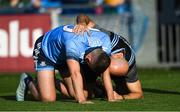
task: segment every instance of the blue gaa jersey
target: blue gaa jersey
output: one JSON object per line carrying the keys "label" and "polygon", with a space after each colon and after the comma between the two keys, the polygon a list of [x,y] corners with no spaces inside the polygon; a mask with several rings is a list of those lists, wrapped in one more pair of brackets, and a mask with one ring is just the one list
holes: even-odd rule
{"label": "blue gaa jersey", "polygon": [[104,33],[96,29],[90,29],[89,33],[85,32],[84,34],[79,34],[79,35],[72,32],[72,29],[75,27],[72,25],[69,25],[65,26],[61,26],[47,32],[44,36],[41,44],[41,48],[44,54],[52,64],[59,65],[65,62],[66,62],[67,59],[73,59],[83,63],[84,55],[86,50],[90,48],[95,47],[101,46],[106,53],[110,55],[111,51],[111,47],[110,38]]}
{"label": "blue gaa jersey", "polygon": [[111,46],[110,39],[108,35],[96,29],[89,29],[89,32],[85,32],[82,34],[76,34],[72,32],[72,29],[75,27],[71,25],[66,25],[68,26],[64,26],[63,39],[64,44],[66,49],[66,53],[67,59],[73,59],[79,61],[81,63],[85,62],[84,61],[84,57],[85,51],[89,49],[89,48],[96,47],[102,47],[102,48],[106,53],[110,55],[111,53]]}

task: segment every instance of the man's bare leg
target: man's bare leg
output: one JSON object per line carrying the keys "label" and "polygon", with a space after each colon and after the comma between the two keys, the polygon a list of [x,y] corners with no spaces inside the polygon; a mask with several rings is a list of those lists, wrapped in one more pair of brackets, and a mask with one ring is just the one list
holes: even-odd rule
{"label": "man's bare leg", "polygon": [[54,74],[54,70],[41,70],[43,71],[38,71],[37,74],[37,79],[39,91],[41,97],[41,101],[46,102],[54,102],[56,99],[56,94],[55,83],[54,79],[55,75]]}

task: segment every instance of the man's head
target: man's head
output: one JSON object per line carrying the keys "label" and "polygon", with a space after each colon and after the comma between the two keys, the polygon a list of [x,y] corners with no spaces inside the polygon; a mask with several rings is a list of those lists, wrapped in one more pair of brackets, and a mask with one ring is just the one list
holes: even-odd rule
{"label": "man's head", "polygon": [[93,71],[97,73],[103,73],[109,66],[111,61],[110,58],[106,53],[106,52],[103,51],[101,47],[94,47],[96,48],[91,48],[86,51],[85,56],[85,61],[91,69]]}
{"label": "man's head", "polygon": [[111,63],[109,67],[110,74],[114,76],[123,76],[127,74],[129,67],[128,62],[123,58],[115,58],[111,57]]}

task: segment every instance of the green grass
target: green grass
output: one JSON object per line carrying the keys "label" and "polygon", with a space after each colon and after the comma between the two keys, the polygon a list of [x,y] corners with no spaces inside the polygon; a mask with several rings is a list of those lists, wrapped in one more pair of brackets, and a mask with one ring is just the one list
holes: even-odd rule
{"label": "green grass", "polygon": [[12,110],[19,110],[17,111],[24,110],[30,111],[35,110],[41,111],[46,110],[56,110],[63,111],[61,110],[72,111],[98,111],[96,110],[103,111],[121,111],[119,110],[128,111],[144,111],[142,110],[151,111],[151,110],[158,111],[180,111],[180,105],[179,107],[180,101],[180,70],[176,70],[154,69],[140,69],[139,71],[138,69],[139,76],[141,80],[144,93],[144,99],[138,100],[129,100],[118,102],[116,102],[110,103],[103,100],[98,99],[92,100],[96,103],[95,104],[83,105],[76,103],[72,100],[69,100],[61,99],[60,94],[58,94],[58,98],[56,102],[52,103],[45,103],[34,101],[29,101],[19,102],[15,101],[15,91],[18,84],[19,79],[19,75],[10,75],[4,74],[0,75],[0,110],[5,110],[3,111]]}

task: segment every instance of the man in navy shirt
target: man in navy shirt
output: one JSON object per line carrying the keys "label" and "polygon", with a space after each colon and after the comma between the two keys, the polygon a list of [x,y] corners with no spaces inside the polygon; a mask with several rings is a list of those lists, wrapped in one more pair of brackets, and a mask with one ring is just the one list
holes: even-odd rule
{"label": "man in navy shirt", "polygon": [[[86,30],[86,27],[94,28],[98,29],[103,32],[109,35],[111,42],[111,47],[112,45],[111,52],[111,62],[113,62],[117,61],[116,63],[119,63],[119,64],[111,64],[109,68],[109,69],[112,79],[114,82],[116,86],[115,85],[115,90],[118,94],[114,95],[120,98],[117,99],[136,99],[143,98],[143,93],[140,80],[139,81],[138,76],[136,66],[135,54],[133,49],[127,40],[120,35],[116,34],[101,27],[100,27],[86,15],[82,14],[77,17],[77,23],[81,23],[80,26],[75,26],[80,28],[75,28],[75,31],[78,32],[84,30]],[[124,60],[128,61],[128,65],[127,73],[123,72],[122,74],[122,69],[126,69],[126,67],[124,67],[123,67],[122,63],[121,65],[122,61],[118,61],[118,59],[126,59]],[[127,66],[127,65],[123,60],[123,64],[125,65],[123,66]],[[90,72],[86,72],[87,76],[89,76]],[[115,69],[110,69],[113,68]],[[87,71],[89,70],[84,70]],[[114,74],[115,73],[117,74]],[[119,94],[121,95],[118,95]]]}

